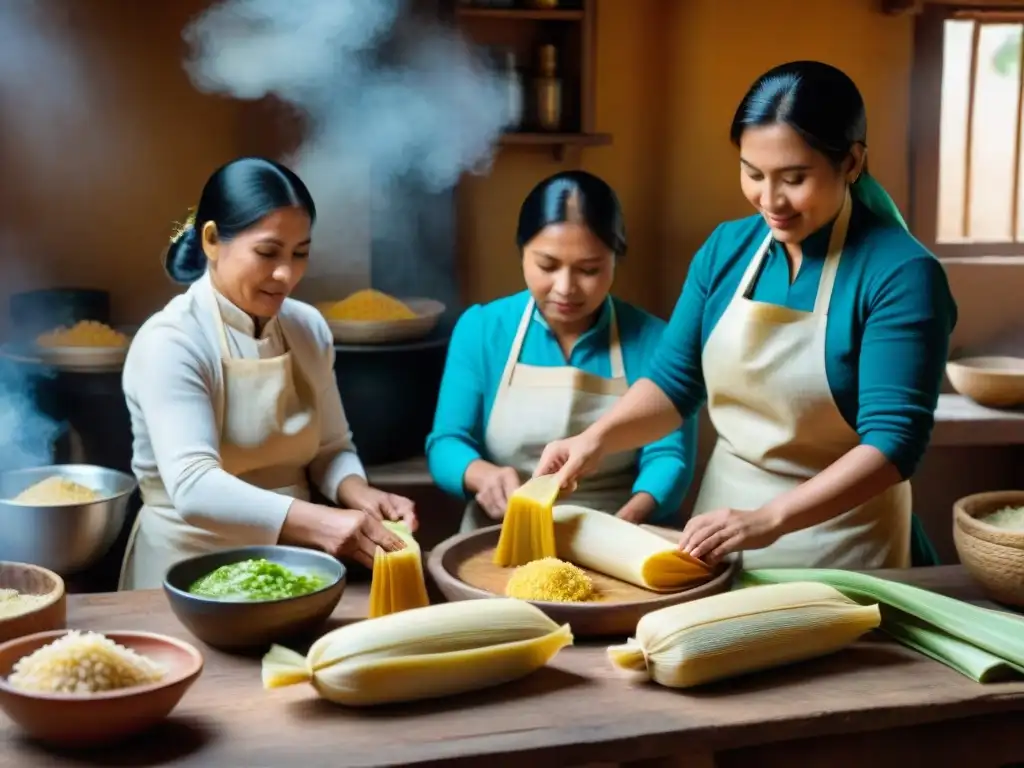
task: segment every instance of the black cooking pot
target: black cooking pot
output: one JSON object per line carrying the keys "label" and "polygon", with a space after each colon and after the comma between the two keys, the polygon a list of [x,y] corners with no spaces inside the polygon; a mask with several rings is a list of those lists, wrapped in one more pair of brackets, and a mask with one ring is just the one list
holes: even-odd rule
{"label": "black cooking pot", "polygon": [[335,373],[342,401],[358,453],[364,465],[377,465],[401,461],[423,455],[427,436],[431,430],[450,337],[447,331],[440,328],[424,340],[408,343],[372,345],[335,345],[336,354]]}
{"label": "black cooking pot", "polygon": [[110,297],[107,291],[82,288],[56,288],[36,290],[10,295],[8,306],[12,335],[15,340],[30,339],[59,326],[70,327],[83,320],[93,320],[110,324]]}

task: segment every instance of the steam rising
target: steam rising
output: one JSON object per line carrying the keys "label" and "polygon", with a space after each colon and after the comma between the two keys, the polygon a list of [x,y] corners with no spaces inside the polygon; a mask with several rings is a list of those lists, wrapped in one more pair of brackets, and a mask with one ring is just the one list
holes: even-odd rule
{"label": "steam rising", "polygon": [[[39,2],[0,2],[0,109],[5,153],[16,150],[22,158],[29,152],[32,167],[49,170],[64,159],[59,149],[67,139],[68,126],[88,111],[89,92],[79,73],[73,49],[62,28]],[[53,463],[52,444],[63,430],[61,425],[38,411],[33,394],[34,379],[45,373],[0,357],[0,471]],[[23,251],[14,232],[0,231],[3,282],[0,298],[29,282],[25,260],[16,261],[12,255]],[[7,180],[20,196],[33,194],[32,177],[22,176]],[[88,169],[79,178],[89,179]]]}
{"label": "steam rising", "polygon": [[[409,240],[416,212],[414,188],[436,193],[452,188],[464,171],[488,168],[496,140],[512,116],[502,81],[458,35],[438,23],[417,20],[396,49],[382,50],[394,31],[403,27],[403,0],[224,0],[193,20],[183,33],[193,52],[185,67],[197,88],[250,101],[272,95],[301,109],[312,129],[295,156],[285,160],[309,186],[320,212],[314,244],[319,256],[311,261],[310,271],[327,269],[366,282],[369,274],[369,239]],[[378,231],[368,233],[370,213],[388,223]]]}

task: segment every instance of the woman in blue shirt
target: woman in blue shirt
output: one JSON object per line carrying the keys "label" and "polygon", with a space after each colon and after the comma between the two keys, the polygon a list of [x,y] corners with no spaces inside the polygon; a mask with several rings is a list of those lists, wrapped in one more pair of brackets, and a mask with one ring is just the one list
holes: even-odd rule
{"label": "woman in blue shirt", "polygon": [[[425,447],[432,477],[443,490],[470,499],[461,527],[464,532],[502,520],[509,495],[532,473],[546,443],[583,431],[615,404],[642,372],[645,360],[655,353],[665,322],[609,295],[617,259],[626,253],[626,234],[620,204],[614,191],[602,180],[581,170],[554,175],[535,186],[521,206],[517,234],[527,291],[466,309],[453,330],[433,428]],[[572,502],[611,513],[634,522],[679,523],[678,511],[693,474],[696,424],[666,429],[652,444],[607,454],[581,484]]]}
{"label": "woman in blue shirt", "polygon": [[[720,225],[696,255],[662,343],[642,379],[603,418],[576,437],[549,444],[536,472],[560,471],[567,486],[605,455],[653,440],[691,420],[705,400],[719,437],[703,481],[694,516],[683,530],[681,548],[709,562],[743,549],[745,567],[879,568],[934,562],[934,554],[911,512],[910,478],[928,443],[956,311],[943,267],[907,230],[891,199],[866,171],[866,118],[863,100],[854,83],[842,71],[818,62],[793,62],[761,76],[739,104],[730,135],[740,151],[740,187],[758,214]],[[911,525],[915,526],[914,558],[911,554]]]}

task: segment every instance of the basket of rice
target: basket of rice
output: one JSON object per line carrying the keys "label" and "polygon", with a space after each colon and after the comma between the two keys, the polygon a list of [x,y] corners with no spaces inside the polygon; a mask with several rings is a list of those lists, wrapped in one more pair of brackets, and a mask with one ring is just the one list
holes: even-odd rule
{"label": "basket of rice", "polygon": [[445,309],[445,305],[439,301],[423,298],[398,299],[387,294],[373,289],[359,290],[340,301],[317,304],[317,307],[326,319],[336,342],[351,344],[373,344],[415,340],[428,335],[436,326]]}
{"label": "basket of rice", "polygon": [[1024,491],[1001,491],[975,494],[958,500],[954,506],[954,542],[961,562],[972,577],[992,600],[1009,605],[1024,606]]}
{"label": "basket of rice", "polygon": [[0,645],[0,709],[34,739],[68,748],[107,744],[135,735],[166,718],[203,670],[203,657],[192,645],[173,638],[145,632],[99,632],[72,630],[56,630],[23,637]]}

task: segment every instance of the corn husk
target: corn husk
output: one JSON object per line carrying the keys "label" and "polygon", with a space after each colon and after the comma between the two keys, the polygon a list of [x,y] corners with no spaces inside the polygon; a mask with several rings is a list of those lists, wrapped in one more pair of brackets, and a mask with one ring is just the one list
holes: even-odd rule
{"label": "corn husk", "polygon": [[654,611],[642,617],[632,638],[624,645],[609,647],[608,656],[613,665],[622,669],[641,672],[659,684],[674,688],[687,688],[818,657],[841,650],[880,624],[878,606],[862,606],[827,585],[805,582],[798,582],[745,589],[716,595]]}
{"label": "corn husk", "polygon": [[862,573],[832,569],[760,569],[741,573],[740,583],[748,585],[779,584],[794,581],[811,581],[832,586],[858,603],[881,603],[882,630],[899,642],[922,653],[976,681],[984,683],[1024,674],[1024,618],[1005,612],[985,608],[920,588]]}
{"label": "corn husk", "polygon": [[375,618],[405,610],[423,607],[429,604],[422,564],[421,548],[409,529],[400,522],[384,521],[384,526],[404,541],[405,548],[395,552],[386,552],[381,546],[376,548],[373,563],[369,605],[369,618]]}
{"label": "corn husk", "polygon": [[329,632],[314,643],[306,657],[280,646],[273,646],[263,659],[262,676],[264,687],[270,689],[309,681],[324,699],[350,706],[367,706],[442,697],[482,689],[519,679],[544,666],[563,648],[574,643],[570,626],[557,624],[530,603],[507,598],[497,598],[455,602],[413,609],[351,624]]}

